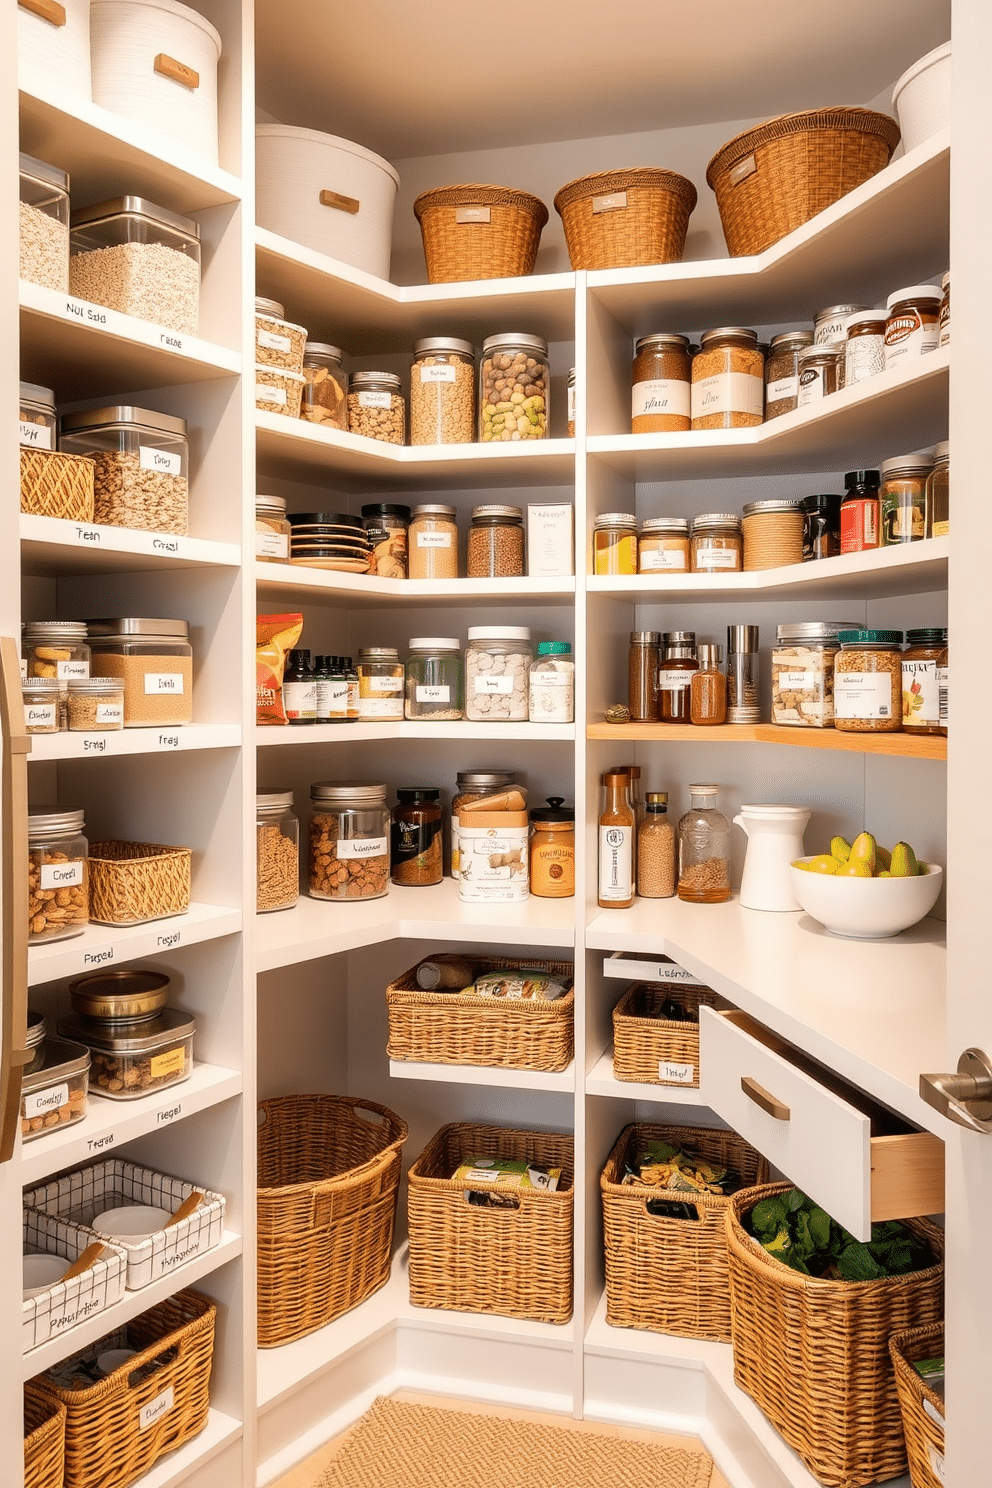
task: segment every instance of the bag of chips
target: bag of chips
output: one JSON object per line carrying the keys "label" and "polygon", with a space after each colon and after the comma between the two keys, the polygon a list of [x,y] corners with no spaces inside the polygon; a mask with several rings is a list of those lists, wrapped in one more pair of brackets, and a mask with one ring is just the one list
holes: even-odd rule
{"label": "bag of chips", "polygon": [[288,719],[283,705],[282,686],[285,667],[289,651],[296,646],[303,628],[303,615],[298,613],[256,616],[256,720],[259,725],[288,725]]}

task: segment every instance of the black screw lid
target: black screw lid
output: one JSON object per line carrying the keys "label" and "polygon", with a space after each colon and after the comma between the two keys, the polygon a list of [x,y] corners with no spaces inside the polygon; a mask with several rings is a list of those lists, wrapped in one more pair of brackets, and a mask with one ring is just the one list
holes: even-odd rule
{"label": "black screw lid", "polygon": [[907,630],[906,635],[906,641],[908,645],[934,645],[943,646],[947,644],[948,629],[944,627],[933,627],[931,628],[918,628]]}
{"label": "black screw lid", "polygon": [[441,792],[439,788],[416,787],[398,788],[397,793],[397,798],[402,803],[421,801],[439,801]]}
{"label": "black screw lid", "polygon": [[880,487],[880,471],[876,470],[859,470],[847,472],[844,477],[845,487],[849,489],[853,486],[861,486]]}
{"label": "black screw lid", "polygon": [[532,809],[529,814],[532,822],[574,822],[575,818],[574,807],[566,806],[562,797],[549,797],[547,806]]}

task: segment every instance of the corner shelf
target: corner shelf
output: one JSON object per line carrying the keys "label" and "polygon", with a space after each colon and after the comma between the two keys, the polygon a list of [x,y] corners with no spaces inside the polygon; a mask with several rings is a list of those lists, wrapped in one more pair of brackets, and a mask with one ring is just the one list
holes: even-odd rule
{"label": "corner shelf", "polygon": [[523,604],[568,606],[575,602],[576,582],[574,577],[546,579],[525,577],[495,579],[463,578],[442,580],[390,579],[372,575],[359,575],[263,561],[255,564],[256,591],[260,596],[281,602],[337,604],[352,609],[400,605],[425,607],[469,605],[485,599]]}
{"label": "corner shelf", "polygon": [[497,741],[515,740],[568,742],[575,738],[575,724],[546,724],[525,722],[487,723],[462,720],[441,723],[410,721],[356,722],[344,724],[320,724],[300,726],[265,726],[256,729],[255,741],[258,746],[296,746],[300,745],[410,739],[429,739],[438,744],[469,739]]}
{"label": "corner shelf", "polygon": [[937,760],[947,760],[947,738],[938,736],[920,736],[896,732],[890,734],[848,733],[834,729],[795,728],[770,724],[697,726],[689,724],[647,723],[613,724],[598,722],[587,725],[587,739],[623,743],[637,741],[660,743],[747,743],[756,742],[869,755]]}

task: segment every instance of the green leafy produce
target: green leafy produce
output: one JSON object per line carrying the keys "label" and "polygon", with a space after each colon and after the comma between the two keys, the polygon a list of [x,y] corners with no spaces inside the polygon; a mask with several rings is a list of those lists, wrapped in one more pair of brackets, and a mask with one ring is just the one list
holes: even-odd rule
{"label": "green leafy produce", "polygon": [[861,1282],[925,1269],[934,1263],[932,1253],[898,1220],[873,1224],[871,1242],[861,1243],[834,1221],[825,1211],[796,1188],[755,1204],[744,1224],[762,1246],[778,1260],[799,1272],[819,1278]]}

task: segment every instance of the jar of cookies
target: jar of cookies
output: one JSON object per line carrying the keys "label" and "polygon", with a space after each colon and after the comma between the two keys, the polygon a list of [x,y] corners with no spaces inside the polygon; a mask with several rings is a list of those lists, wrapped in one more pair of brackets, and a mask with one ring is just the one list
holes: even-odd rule
{"label": "jar of cookies", "polygon": [[47,678],[57,680],[59,692],[59,724],[62,729],[67,728],[67,694],[69,681],[89,677],[91,668],[91,649],[87,642],[88,632],[86,622],[39,621],[25,623],[22,629],[22,668],[24,680]]}
{"label": "jar of cookies", "polygon": [[302,370],[305,381],[302,392],[301,416],[304,420],[340,430],[348,430],[348,376],[344,368],[342,351],[334,345],[307,340],[304,352]]}
{"label": "jar of cookies", "polygon": [[390,837],[391,815],[386,803],[387,785],[355,781],[323,781],[312,784],[309,835],[309,893],[312,898],[331,900],[353,900],[383,897],[388,891],[390,868]]}
{"label": "jar of cookies", "polygon": [[48,806],[28,808],[28,890],[29,944],[66,939],[83,933],[89,921],[88,881],[88,843],[84,833],[84,815],[83,811]]}

